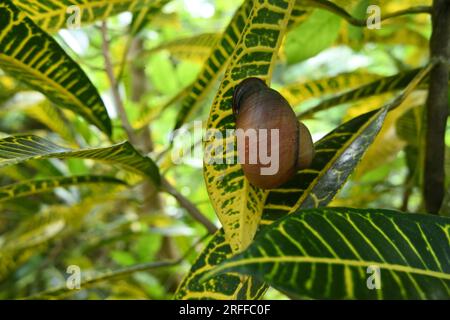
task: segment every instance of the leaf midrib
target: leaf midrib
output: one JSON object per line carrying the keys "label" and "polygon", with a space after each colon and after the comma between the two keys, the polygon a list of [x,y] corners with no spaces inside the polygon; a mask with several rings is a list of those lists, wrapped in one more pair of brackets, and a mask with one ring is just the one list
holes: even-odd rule
{"label": "leaf midrib", "polygon": [[253,264],[266,263],[277,263],[281,262],[290,263],[315,263],[322,264],[341,265],[353,267],[361,267],[376,266],[382,269],[406,273],[422,275],[433,277],[441,279],[450,280],[450,274],[432,270],[428,270],[402,265],[376,261],[366,261],[346,259],[334,258],[314,257],[310,256],[306,257],[292,256],[285,256],[281,257],[271,257],[249,258],[239,261],[233,261],[217,267],[211,274],[217,274],[226,269]]}
{"label": "leaf midrib", "polygon": [[46,76],[42,73],[35,70],[37,69],[32,68],[28,65],[22,62],[22,61],[6,55],[0,52],[0,57],[1,59],[11,63],[11,64],[15,64],[22,68],[28,70],[32,74],[41,80],[52,84],[58,89],[62,92],[68,93],[69,98],[71,98],[70,101],[72,101],[82,110],[90,115],[90,120],[94,121],[96,125],[101,128],[105,128],[103,124],[98,122],[96,116],[93,112],[91,108],[81,103],[81,101],[70,91],[51,78]]}
{"label": "leaf midrib", "polygon": [[338,151],[335,155],[326,165],[319,173],[317,177],[313,181],[304,192],[295,205],[294,205],[289,213],[290,214],[296,211],[304,202],[310,194],[312,190],[316,187],[320,180],[328,171],[335,163],[338,158],[343,154],[338,152],[341,150],[347,150],[348,146],[350,146],[359,136],[360,138],[360,133],[367,129],[380,114],[380,113],[385,112],[384,108],[378,112],[371,117],[370,121],[368,121],[356,132],[353,135],[354,138],[349,139]]}

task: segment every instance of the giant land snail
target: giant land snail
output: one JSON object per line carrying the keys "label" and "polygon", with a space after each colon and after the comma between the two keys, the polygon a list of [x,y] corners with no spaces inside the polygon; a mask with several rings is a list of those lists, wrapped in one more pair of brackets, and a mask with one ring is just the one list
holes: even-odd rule
{"label": "giant land snail", "polygon": [[263,189],[271,189],[276,188],[290,180],[298,170],[308,168],[311,164],[315,154],[313,141],[310,133],[306,126],[298,120],[287,100],[277,91],[270,88],[260,79],[251,77],[244,80],[236,87],[233,96],[233,110],[236,120],[236,134],[238,138],[238,156],[245,176],[251,184]]}

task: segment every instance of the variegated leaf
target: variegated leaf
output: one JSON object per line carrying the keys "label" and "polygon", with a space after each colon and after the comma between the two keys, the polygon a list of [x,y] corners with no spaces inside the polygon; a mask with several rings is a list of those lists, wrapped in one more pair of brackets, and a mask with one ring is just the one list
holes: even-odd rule
{"label": "variegated leaf", "polygon": [[343,185],[379,131],[387,114],[387,107],[360,116],[342,125],[315,144],[316,155],[309,169],[300,170],[291,181],[276,189],[270,190],[264,206],[262,224],[269,224],[274,221],[301,208],[315,208],[327,205]]}
{"label": "variegated leaf", "polygon": [[[248,22],[249,13],[252,7],[252,0],[245,0],[241,7],[236,11],[234,16],[224,31],[220,39],[212,50],[208,58],[205,62],[203,68],[193,85],[190,94],[183,99],[181,107],[176,120],[174,130],[180,128],[184,123],[196,110],[209,91],[214,85],[217,79],[227,64],[235,48],[241,39],[243,29]],[[291,27],[299,24],[305,20],[309,16],[309,11],[304,8],[300,1],[295,1],[292,13],[289,17],[289,24]]]}
{"label": "variegated leaf", "polygon": [[76,24],[79,22],[83,25],[106,19],[123,12],[132,11],[137,11],[143,9],[149,10],[160,9],[169,0],[91,0],[87,1],[83,0],[12,0],[14,4],[31,18],[42,28],[48,32],[55,32],[64,28],[75,28],[80,27]]}
{"label": "variegated leaf", "polygon": [[211,51],[217,44],[221,37],[221,35],[217,33],[204,33],[190,37],[173,40],[156,47],[148,51],[146,54],[152,54],[162,50],[166,50],[170,52],[170,54],[176,58],[190,60],[198,62],[204,62],[209,56]]}
{"label": "variegated leaf", "polygon": [[58,106],[67,108],[79,114],[107,134],[111,135],[111,124],[108,114],[97,90],[82,70],[63,50],[56,41],[43,31],[24,13],[12,4],[10,0],[5,0],[0,3],[0,57],[0,67],[6,72],[25,83],[34,89],[43,93]]}
{"label": "variegated leaf", "polygon": [[0,168],[35,159],[46,159],[53,158],[66,159],[70,158],[89,159],[96,160],[119,165],[130,171],[144,175],[151,178],[157,186],[160,182],[159,170],[155,163],[149,158],[143,156],[135,150],[129,142],[120,143],[109,147],[74,150],[57,145],[52,142],[36,136],[28,135],[4,138],[0,140]]}
{"label": "variegated leaf", "polygon": [[394,211],[377,209],[321,208],[309,210],[301,210],[278,221],[260,233],[248,250],[224,262],[211,272],[212,275],[234,272],[253,276],[294,297],[305,297],[317,299],[450,299],[450,219],[431,215],[407,214]]}
{"label": "variegated leaf", "polygon": [[206,272],[232,256],[232,252],[230,247],[225,240],[223,229],[220,229],[213,237],[194,263],[190,271],[180,285],[173,299],[182,300],[198,300],[202,299],[213,300],[256,300],[262,298],[267,288],[267,286],[258,281],[256,281],[250,277],[244,279],[238,275],[232,274],[224,274],[208,281],[202,282],[200,280]]}
{"label": "variegated leaf", "polygon": [[[168,3],[173,0],[146,0],[147,4],[140,5],[141,9],[133,15],[133,20],[131,24],[130,31],[131,35],[137,35],[150,21],[156,14],[160,13],[161,9]],[[140,2],[135,0],[135,3]],[[135,11],[135,9],[129,11]]]}
{"label": "variegated leaf", "polygon": [[[223,226],[227,238],[233,251],[240,251],[249,245],[258,227],[264,201],[267,192],[251,185],[245,178],[240,164],[227,164],[227,157],[236,157],[236,135],[227,135],[226,130],[235,128],[235,121],[231,104],[234,88],[241,81],[248,77],[254,76],[269,81],[271,76],[277,53],[287,25],[293,4],[282,0],[274,1],[254,1],[253,6],[239,42],[231,58],[230,62],[211,109],[207,127],[214,136],[207,136],[205,144],[206,160],[204,166],[204,176],[208,192],[214,208]],[[211,130],[221,132],[221,137],[217,137]],[[219,150],[221,146],[226,146]]]}
{"label": "variegated leaf", "polygon": [[14,199],[20,197],[27,196],[50,191],[56,188],[75,186],[90,184],[108,183],[109,184],[127,184],[123,181],[112,177],[104,176],[98,176],[87,175],[83,176],[61,177],[56,177],[45,179],[23,181],[10,185],[0,187],[0,202]]}
{"label": "variegated leaf", "polygon": [[389,92],[405,88],[419,73],[423,69],[416,69],[400,73],[393,76],[385,77],[374,81],[367,84],[325,100],[314,107],[306,111],[299,114],[298,118],[305,118],[310,117],[316,113],[330,108],[334,106],[368,97],[370,96],[383,94]]}
{"label": "variegated leaf", "polygon": [[280,89],[280,93],[284,96],[293,107],[306,100],[313,98],[320,98],[326,95],[338,93],[360,86],[365,83],[372,81],[377,78],[375,75],[364,73],[352,72],[354,73],[345,73],[332,77],[309,81],[298,82],[290,84]]}

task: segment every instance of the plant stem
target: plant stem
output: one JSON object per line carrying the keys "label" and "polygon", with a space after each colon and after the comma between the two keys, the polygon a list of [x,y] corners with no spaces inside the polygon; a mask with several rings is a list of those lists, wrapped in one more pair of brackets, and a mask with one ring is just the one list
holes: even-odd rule
{"label": "plant stem", "polygon": [[[103,21],[101,31],[102,31],[103,45],[102,45],[106,71],[110,82],[117,112],[120,118],[123,127],[131,143],[137,147],[139,144],[139,140],[129,121],[119,92],[116,78],[114,74],[110,53],[107,33],[108,29],[105,21]],[[162,184],[161,189],[171,195],[177,200],[181,207],[185,208],[188,213],[197,221],[204,225],[205,227],[211,234],[217,231],[217,227],[199,211],[197,207],[193,204],[173,187],[166,179],[162,178]]]}
{"label": "plant stem", "polygon": [[[350,14],[344,9],[332,2],[325,0],[308,0],[306,4],[329,11],[344,18],[348,22],[354,26],[361,27],[367,27],[367,19],[359,19],[354,17]],[[414,14],[420,14],[425,13],[430,14],[432,8],[429,6],[416,6],[406,9],[387,14],[381,17],[381,21],[405,15]]]}
{"label": "plant stem", "polygon": [[[137,272],[147,271],[167,267],[172,267],[178,265],[188,258],[199,244],[203,242],[210,234],[207,234],[194,243],[179,259],[144,263],[108,272],[95,276],[89,278],[81,282],[80,286],[82,289],[86,289],[98,283],[103,281],[125,277]],[[43,299],[73,293],[74,291],[69,290],[66,286],[55,288],[24,298],[28,300]]]}
{"label": "plant stem", "polygon": [[211,234],[215,233],[218,229],[215,225],[200,212],[195,205],[188,200],[180,193],[164,178],[162,178],[162,189],[166,192],[171,195],[179,202],[181,206],[185,208],[195,220],[204,225],[207,230]]}
{"label": "plant stem", "polygon": [[444,181],[445,175],[444,163],[445,157],[445,133],[449,107],[448,102],[448,87],[450,52],[450,1],[446,0],[434,0],[432,11],[432,23],[433,29],[430,44],[431,59],[437,61],[436,65],[431,72],[429,91],[426,106],[426,144],[425,149],[424,192],[425,207],[427,211],[437,215],[442,204],[445,191]]}
{"label": "plant stem", "polygon": [[114,100],[114,104],[116,108],[116,111],[121,121],[123,127],[131,143],[135,145],[137,144],[138,140],[126,114],[126,111],[118,89],[118,84],[115,77],[110,52],[110,48],[108,36],[107,32],[108,30],[106,21],[103,21],[101,29],[102,37],[102,50],[105,62],[105,67],[107,75],[109,79]]}

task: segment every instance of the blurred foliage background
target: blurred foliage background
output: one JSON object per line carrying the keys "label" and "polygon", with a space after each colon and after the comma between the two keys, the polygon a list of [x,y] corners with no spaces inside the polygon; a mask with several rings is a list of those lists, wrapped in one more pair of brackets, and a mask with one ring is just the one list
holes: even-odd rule
{"label": "blurred foliage background", "polygon": [[[116,176],[133,184],[132,189],[105,183],[57,189],[51,192],[0,202],[0,298],[21,298],[65,285],[68,265],[78,265],[86,276],[157,261],[177,259],[194,246],[195,250],[180,263],[170,267],[128,273],[124,277],[108,278],[82,290],[65,292],[63,297],[78,299],[170,299],[201,247],[197,242],[207,233],[203,226],[193,220],[172,196],[163,194],[155,196],[147,184],[138,183],[137,177],[117,171]],[[108,34],[114,71],[121,75],[119,87],[130,122],[146,139],[148,154],[158,161],[162,172],[170,182],[204,214],[218,225],[204,185],[201,159],[193,158],[181,164],[174,164],[167,149],[180,106],[176,97],[195,80],[212,46],[241,2],[234,0],[175,0],[170,2],[135,36],[130,35],[129,27],[134,14],[127,12],[108,19]],[[429,15],[403,16],[383,22],[380,30],[370,30],[351,26],[343,19],[323,10],[314,10],[308,21],[293,28],[285,39],[280,59],[273,76],[272,86],[281,90],[290,84],[332,77],[345,73],[365,75],[353,83],[348,84],[354,88],[378,78],[423,66],[429,59],[428,44],[431,31]],[[362,208],[374,207],[398,209],[413,212],[423,212],[421,191],[420,136],[422,113],[427,91],[417,91],[399,109],[389,115],[381,133],[332,205]],[[31,90],[0,71],[0,137],[21,133],[33,133],[64,145],[81,147],[102,145],[108,143],[99,132],[73,113],[55,108],[42,95]],[[55,36],[58,42],[80,65],[100,92],[110,115],[114,120],[114,142],[126,139],[113,105],[114,101],[104,65],[101,22],[78,29],[61,31]],[[0,186],[23,180],[48,177],[111,173],[111,168],[93,161],[72,159],[63,161],[54,159],[29,162],[0,170]],[[305,121],[316,141],[346,120],[378,107],[394,96],[395,91],[344,104],[316,114]],[[415,5],[430,5],[431,1],[356,1],[334,1],[344,7],[356,17],[365,18],[368,4],[379,4],[384,12],[393,12]],[[327,95],[305,95],[294,108],[298,114],[334,94],[351,88],[343,87]],[[214,92],[214,88],[183,128],[190,130],[195,119],[206,121]],[[266,298],[284,298],[281,294],[270,290]],[[450,212],[448,198],[443,213]],[[447,145],[450,145],[450,130],[447,128]],[[190,38],[202,34],[196,43]]]}

